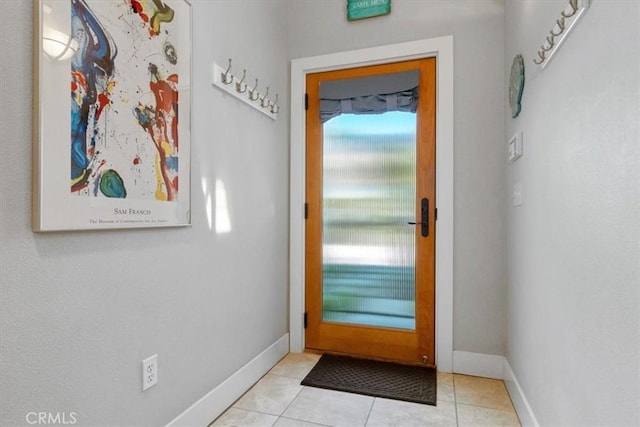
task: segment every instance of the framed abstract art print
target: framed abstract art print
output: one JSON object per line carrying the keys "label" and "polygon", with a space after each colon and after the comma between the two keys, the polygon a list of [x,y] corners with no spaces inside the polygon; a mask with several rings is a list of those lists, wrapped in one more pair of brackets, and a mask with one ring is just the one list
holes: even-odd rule
{"label": "framed abstract art print", "polygon": [[184,0],[36,0],[34,10],[34,98],[33,231],[49,231],[179,226],[190,225],[191,4]]}

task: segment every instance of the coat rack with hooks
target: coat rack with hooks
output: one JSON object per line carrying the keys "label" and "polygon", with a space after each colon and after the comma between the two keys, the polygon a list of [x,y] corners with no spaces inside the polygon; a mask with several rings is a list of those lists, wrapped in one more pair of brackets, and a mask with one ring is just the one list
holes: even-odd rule
{"label": "coat rack with hooks", "polygon": [[213,85],[237,98],[271,118],[275,121],[280,108],[278,104],[278,93],[272,100],[269,96],[269,86],[266,86],[263,94],[261,88],[259,91],[259,81],[256,77],[254,84],[247,84],[246,69],[243,70],[241,79],[233,75],[231,70],[232,66],[232,61],[230,57],[228,61],[228,66],[224,68],[214,63],[213,66]]}
{"label": "coat rack with hooks", "polygon": [[554,26],[549,32],[537,53],[539,55],[532,60],[536,65],[540,65],[544,69],[564,41],[575,25],[589,8],[591,0],[569,0],[569,3],[561,13]]}

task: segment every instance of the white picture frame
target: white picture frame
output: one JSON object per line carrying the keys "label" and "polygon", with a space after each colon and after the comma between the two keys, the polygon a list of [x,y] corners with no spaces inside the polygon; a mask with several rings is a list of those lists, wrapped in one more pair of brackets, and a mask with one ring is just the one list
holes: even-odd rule
{"label": "white picture frame", "polygon": [[33,230],[37,232],[53,231],[185,226],[191,223],[190,198],[191,143],[190,138],[191,82],[191,4],[185,0],[157,0],[142,2],[135,0],[37,0],[34,5],[34,89]]}

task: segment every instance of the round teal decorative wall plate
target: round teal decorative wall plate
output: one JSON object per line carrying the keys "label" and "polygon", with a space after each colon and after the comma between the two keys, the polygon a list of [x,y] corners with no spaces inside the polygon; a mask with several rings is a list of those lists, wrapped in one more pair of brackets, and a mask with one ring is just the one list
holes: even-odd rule
{"label": "round teal decorative wall plate", "polygon": [[511,70],[509,89],[509,100],[512,112],[512,119],[518,116],[521,110],[521,100],[523,92],[524,82],[525,77],[524,74],[524,61],[522,55],[519,54],[514,57]]}

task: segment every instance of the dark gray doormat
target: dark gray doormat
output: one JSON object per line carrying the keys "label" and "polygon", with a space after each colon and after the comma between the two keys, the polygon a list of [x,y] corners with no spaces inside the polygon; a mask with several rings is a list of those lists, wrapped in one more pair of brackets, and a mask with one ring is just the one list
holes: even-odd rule
{"label": "dark gray doormat", "polygon": [[436,406],[436,369],[428,367],[413,366],[324,354],[304,379],[301,384],[307,386],[348,392],[378,397],[432,405]]}

